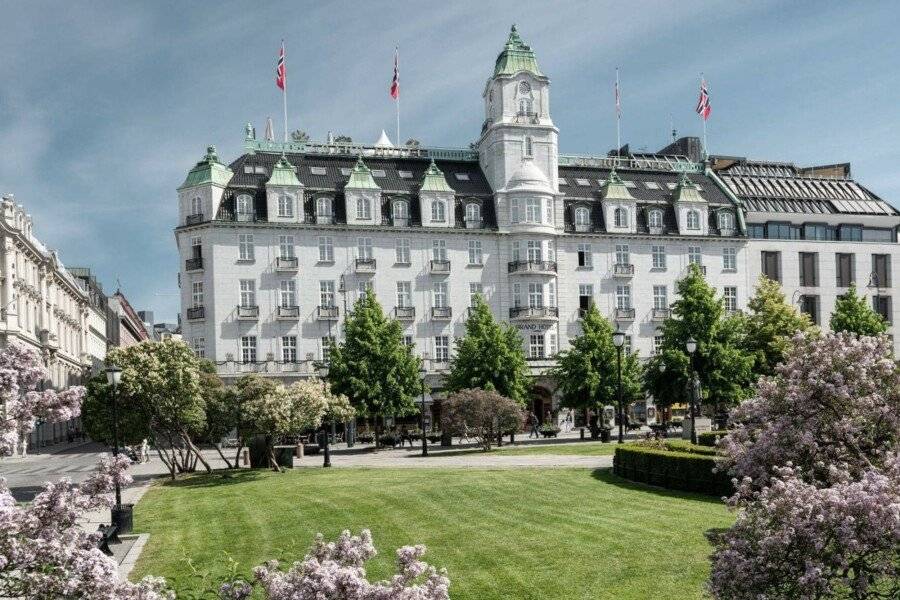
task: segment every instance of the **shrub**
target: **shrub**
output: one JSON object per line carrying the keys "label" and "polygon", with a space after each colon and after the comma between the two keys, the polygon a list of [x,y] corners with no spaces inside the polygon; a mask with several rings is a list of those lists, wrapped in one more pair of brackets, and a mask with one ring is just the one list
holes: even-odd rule
{"label": "shrub", "polygon": [[705,432],[697,434],[697,441],[698,445],[710,447],[715,447],[717,441],[730,433],[726,430],[717,430],[715,431]]}
{"label": "shrub", "polygon": [[519,428],[523,420],[522,411],[516,402],[494,391],[477,389],[464,389],[451,395],[443,404],[443,419],[442,426],[444,430],[458,435],[464,431],[469,437],[477,439],[483,450],[488,451],[498,432]]}
{"label": "shrub", "polygon": [[639,445],[658,449],[676,452],[683,452],[711,456],[717,456],[717,449],[706,446],[692,444],[688,441],[675,439],[671,440],[666,439],[664,440],[651,440],[638,442]]}
{"label": "shrub", "polygon": [[386,446],[396,446],[398,439],[395,435],[391,434],[385,434],[381,436],[380,441],[381,445]]}
{"label": "shrub", "polygon": [[726,474],[714,471],[716,464],[714,456],[695,452],[675,451],[635,444],[628,444],[616,448],[613,463],[613,470],[615,474],[630,480],[672,489],[722,496],[732,494],[732,484]]}

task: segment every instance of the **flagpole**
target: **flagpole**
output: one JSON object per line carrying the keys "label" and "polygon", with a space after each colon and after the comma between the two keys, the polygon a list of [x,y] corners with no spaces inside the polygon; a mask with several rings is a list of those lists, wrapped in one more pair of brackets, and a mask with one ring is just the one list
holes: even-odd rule
{"label": "flagpole", "polygon": [[616,148],[617,150],[617,158],[620,158],[621,141],[620,138],[620,122],[621,118],[620,101],[619,73],[618,66],[616,69],[616,122],[617,144]]}
{"label": "flagpole", "polygon": [[[709,153],[708,152],[707,129],[706,122],[707,120],[704,115],[701,115],[702,122],[703,126],[703,139],[704,157],[708,157]],[[704,76],[701,71],[701,90],[705,84]]]}
{"label": "flagpole", "polygon": [[[396,99],[396,145],[398,148],[401,147],[400,132],[400,97],[399,92]],[[399,79],[399,46],[395,46],[395,57],[396,67],[398,71],[398,81]]]}
{"label": "flagpole", "polygon": [[[284,143],[288,143],[288,127],[287,114],[286,91],[287,84],[286,81],[286,73],[285,75],[283,85],[283,108],[284,130]],[[284,64],[285,74],[286,72],[286,53],[284,47],[284,42],[282,39],[282,49]]]}

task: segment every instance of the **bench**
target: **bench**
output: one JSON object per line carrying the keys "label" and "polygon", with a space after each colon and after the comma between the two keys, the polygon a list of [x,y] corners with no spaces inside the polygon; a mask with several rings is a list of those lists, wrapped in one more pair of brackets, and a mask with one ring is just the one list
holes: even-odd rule
{"label": "bench", "polygon": [[105,554],[110,556],[114,554],[109,547],[109,543],[120,543],[118,535],[118,528],[114,525],[99,525],[98,532],[102,535],[98,541],[98,548]]}

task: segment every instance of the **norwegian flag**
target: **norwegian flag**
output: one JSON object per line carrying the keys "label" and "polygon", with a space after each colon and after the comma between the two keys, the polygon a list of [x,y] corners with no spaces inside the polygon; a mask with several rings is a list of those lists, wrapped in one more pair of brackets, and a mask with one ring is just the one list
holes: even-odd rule
{"label": "norwegian flag", "polygon": [[398,55],[398,51],[395,50],[395,56],[393,77],[390,89],[390,95],[394,100],[398,99],[400,94],[399,77]]}
{"label": "norwegian flag", "polygon": [[615,92],[615,104],[616,112],[617,116],[621,116],[620,90],[619,87],[619,72],[617,67],[616,71]]}
{"label": "norwegian flag", "polygon": [[276,85],[283,91],[285,91],[286,83],[285,51],[284,42],[283,41],[279,54],[276,69]]}
{"label": "norwegian flag", "polygon": [[709,95],[705,79],[701,78],[700,92],[696,108],[696,112],[705,122],[709,118],[711,111],[711,107]]}

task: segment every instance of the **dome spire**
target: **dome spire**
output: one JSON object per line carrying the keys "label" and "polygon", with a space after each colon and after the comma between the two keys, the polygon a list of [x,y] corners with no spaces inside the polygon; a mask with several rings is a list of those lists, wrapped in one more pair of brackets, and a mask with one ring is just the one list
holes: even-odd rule
{"label": "dome spire", "polygon": [[506,44],[496,59],[494,76],[503,75],[513,75],[522,71],[528,72],[538,77],[544,76],[538,67],[534,51],[521,38],[515,25],[513,23]]}

